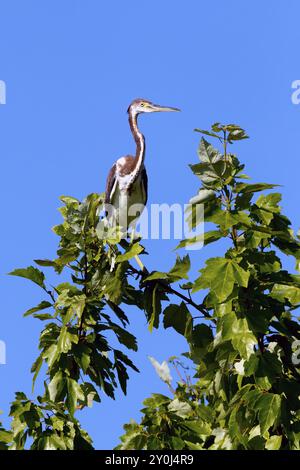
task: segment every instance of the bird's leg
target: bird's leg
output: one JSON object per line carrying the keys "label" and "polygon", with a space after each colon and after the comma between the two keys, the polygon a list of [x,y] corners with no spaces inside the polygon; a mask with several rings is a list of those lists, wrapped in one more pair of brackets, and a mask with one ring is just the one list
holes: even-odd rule
{"label": "bird's leg", "polygon": [[140,268],[142,272],[146,272],[147,271],[144,265],[140,259],[138,255],[135,255],[135,259]]}
{"label": "bird's leg", "polygon": [[[143,273],[147,273],[148,272],[138,255],[135,255],[134,257],[138,265]],[[134,240],[135,236],[135,226],[133,226],[131,231],[130,240],[130,244],[132,244]]]}
{"label": "bird's leg", "polygon": [[115,264],[116,259],[118,255],[118,251],[116,247],[109,243],[108,244],[108,245],[112,253],[111,260],[110,272],[112,272],[114,270]]}
{"label": "bird's leg", "polygon": [[130,243],[131,245],[134,241],[135,237],[135,226],[133,226],[131,231],[130,238]]}

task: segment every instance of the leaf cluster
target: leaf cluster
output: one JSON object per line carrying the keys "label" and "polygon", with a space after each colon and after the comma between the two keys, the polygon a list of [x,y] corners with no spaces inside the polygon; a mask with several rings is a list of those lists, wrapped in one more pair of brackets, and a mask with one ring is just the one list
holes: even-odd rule
{"label": "leaf cluster", "polygon": [[[281,195],[277,192],[265,193],[277,185],[262,183],[250,183],[242,172],[244,167],[235,155],[228,152],[228,144],[248,137],[239,126],[214,124],[211,131],[200,131],[220,140],[223,153],[202,138],[198,151],[200,162],[190,167],[201,182],[199,193],[192,199],[187,218],[191,227],[195,227],[200,204],[204,204],[205,221],[216,226],[201,237],[205,245],[224,239],[225,253],[206,260],[196,279],[181,285],[182,291],[188,294],[179,305],[171,303],[162,311],[164,328],[173,328],[187,339],[188,350],[185,356],[193,361],[195,373],[193,384],[180,380],[172,398],[161,398],[155,395],[146,401],[141,424],[131,423],[125,429],[119,448],[226,449],[299,449],[300,427],[300,368],[295,360],[296,342],[300,336],[300,325],[295,315],[300,303],[300,277],[285,270],[281,254],[294,257],[298,266],[300,255],[299,238],[293,234],[290,220],[282,213],[280,205]],[[184,417],[173,411],[173,401],[189,411]],[[179,249],[198,242],[200,237],[181,241]]]}
{"label": "leaf cluster", "polygon": [[[33,317],[45,323],[39,338],[40,353],[32,366],[33,386],[44,364],[46,376],[44,383],[44,393],[40,396],[37,404],[26,399],[25,394],[19,393],[11,409],[13,436],[15,449],[23,448],[27,437],[34,437],[33,448],[78,448],[81,444],[85,447],[85,436],[76,423],[74,416],[75,412],[101,400],[101,392],[114,399],[118,385],[126,393],[128,377],[128,368],[139,371],[123,349],[137,350],[136,338],[127,330],[129,320],[121,304],[132,305],[143,308],[143,294],[136,282],[129,260],[138,252],[144,251],[138,241],[130,244],[125,239],[119,245],[116,240],[111,240],[111,234],[107,232],[106,237],[99,237],[102,221],[99,216],[103,202],[103,195],[91,194],[83,202],[71,197],[62,197],[63,206],[60,210],[64,221],[53,229],[60,239],[56,258],[52,260],[46,259],[34,260],[39,267],[51,267],[58,276],[64,276],[63,282],[49,288],[44,272],[33,266],[15,270],[9,274],[28,279],[40,287],[45,297],[37,305],[24,312],[24,317]],[[46,410],[52,410],[54,416],[44,421],[46,428],[42,424]],[[58,436],[56,427],[57,420],[66,420]],[[16,433],[16,428],[22,430]]]}

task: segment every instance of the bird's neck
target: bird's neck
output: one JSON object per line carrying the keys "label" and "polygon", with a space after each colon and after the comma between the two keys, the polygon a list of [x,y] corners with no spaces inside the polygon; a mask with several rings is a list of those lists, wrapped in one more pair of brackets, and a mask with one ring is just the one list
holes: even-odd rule
{"label": "bird's neck", "polygon": [[129,116],[129,123],[132,134],[136,143],[136,147],[135,164],[134,171],[138,174],[140,170],[143,165],[145,157],[145,139],[143,135],[140,131],[138,127],[137,120],[137,114],[130,113]]}

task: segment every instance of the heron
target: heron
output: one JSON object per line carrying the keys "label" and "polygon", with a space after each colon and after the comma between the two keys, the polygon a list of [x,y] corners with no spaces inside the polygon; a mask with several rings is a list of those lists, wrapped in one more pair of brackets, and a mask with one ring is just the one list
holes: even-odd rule
{"label": "heron", "polygon": [[[110,204],[114,209],[117,214],[118,225],[127,232],[129,227],[133,228],[132,233],[133,235],[136,222],[147,202],[148,194],[148,179],[146,169],[144,164],[145,158],[145,138],[138,126],[138,116],[143,113],[164,112],[175,112],[180,111],[178,108],[163,106],[153,103],[148,100],[139,98],[132,101],[127,110],[130,129],[136,144],[136,151],[135,156],[129,155],[119,158],[114,164],[110,170],[107,178],[105,194],[105,205]],[[133,206],[141,208],[138,215],[129,211]]]}

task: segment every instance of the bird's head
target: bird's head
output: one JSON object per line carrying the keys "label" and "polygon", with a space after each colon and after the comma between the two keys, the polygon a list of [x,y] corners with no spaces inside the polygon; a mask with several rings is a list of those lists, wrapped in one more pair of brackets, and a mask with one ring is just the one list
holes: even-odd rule
{"label": "bird's head", "polygon": [[162,105],[155,104],[147,100],[143,99],[134,99],[128,108],[127,112],[131,114],[137,115],[141,113],[161,112],[165,112],[180,111],[180,109],[172,107],[160,106]]}

